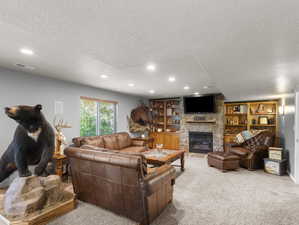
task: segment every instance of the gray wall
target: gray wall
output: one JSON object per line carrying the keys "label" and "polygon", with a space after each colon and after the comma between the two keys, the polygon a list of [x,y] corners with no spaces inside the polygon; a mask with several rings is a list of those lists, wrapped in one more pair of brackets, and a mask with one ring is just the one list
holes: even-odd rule
{"label": "gray wall", "polygon": [[6,106],[11,106],[20,104],[27,105],[43,104],[43,112],[48,120],[48,121],[52,123],[54,116],[54,105],[55,101],[62,101],[64,104],[64,110],[63,117],[68,123],[72,125],[72,129],[65,129],[64,133],[70,143],[72,137],[79,136],[80,124],[80,96],[92,97],[107,100],[113,100],[118,102],[117,131],[127,131],[128,129],[126,116],[129,115],[132,108],[136,107],[140,98],[135,96],[127,95],[86,86],[47,78],[39,76],[4,69],[0,67],[0,155],[4,151],[12,139],[14,131],[16,127],[16,123],[5,115],[3,109]]}
{"label": "gray wall", "polygon": [[291,94],[291,95],[281,99],[281,102],[280,107],[284,108],[284,113],[280,115],[280,134],[282,142],[283,147],[287,150],[289,158],[289,172],[294,178],[295,174],[295,129],[294,131],[295,125],[295,94]]}

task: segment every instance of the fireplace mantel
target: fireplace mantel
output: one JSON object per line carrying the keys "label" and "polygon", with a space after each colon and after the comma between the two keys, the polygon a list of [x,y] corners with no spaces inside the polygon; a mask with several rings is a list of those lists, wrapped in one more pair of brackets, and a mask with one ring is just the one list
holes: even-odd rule
{"label": "fireplace mantel", "polygon": [[216,120],[187,120],[186,123],[196,123],[194,124],[199,123],[209,123],[217,125],[216,124]]}

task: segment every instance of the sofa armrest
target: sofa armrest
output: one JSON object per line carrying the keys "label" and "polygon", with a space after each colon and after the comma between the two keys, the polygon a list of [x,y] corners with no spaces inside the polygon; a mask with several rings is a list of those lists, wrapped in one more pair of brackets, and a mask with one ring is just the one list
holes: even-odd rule
{"label": "sofa armrest", "polygon": [[265,145],[259,145],[261,146],[256,146],[254,152],[267,151],[269,147]]}
{"label": "sofa armrest", "polygon": [[230,143],[225,143],[225,146],[228,152],[231,152],[231,149],[235,147],[244,147],[242,145],[234,142],[228,142]]}
{"label": "sofa armrest", "polygon": [[240,144],[233,142],[229,142],[231,143],[226,143],[231,147],[242,147],[242,144]]}
{"label": "sofa armrest", "polygon": [[175,177],[176,171],[174,167],[170,165],[163,165],[163,166],[156,168],[156,170],[145,177],[144,182],[146,190],[146,195],[149,196],[156,192],[161,188],[161,184],[165,183],[168,179],[170,183],[170,185],[174,185],[175,183]]}
{"label": "sofa armrest", "polygon": [[146,142],[143,140],[136,138],[132,138],[132,146],[146,146]]}
{"label": "sofa armrest", "polygon": [[266,158],[268,157],[268,146],[262,145],[260,146],[256,146],[254,151],[252,151],[252,152],[249,156],[248,158],[251,159]]}

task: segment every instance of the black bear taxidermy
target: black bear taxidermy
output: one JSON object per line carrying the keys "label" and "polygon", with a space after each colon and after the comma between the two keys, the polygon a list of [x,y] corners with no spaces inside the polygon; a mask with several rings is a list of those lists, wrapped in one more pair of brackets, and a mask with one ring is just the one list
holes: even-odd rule
{"label": "black bear taxidermy", "polygon": [[28,168],[28,165],[36,165],[34,173],[39,176],[47,176],[48,174],[46,169],[48,164],[52,159],[53,154],[55,147],[55,134],[50,124],[46,120],[42,112],[42,105],[30,106],[18,105],[20,106],[6,107],[5,110],[6,115],[17,122],[18,126],[15,131],[13,139],[9,146],[0,159],[0,183],[12,174],[17,169],[20,177],[26,177],[32,175]]}

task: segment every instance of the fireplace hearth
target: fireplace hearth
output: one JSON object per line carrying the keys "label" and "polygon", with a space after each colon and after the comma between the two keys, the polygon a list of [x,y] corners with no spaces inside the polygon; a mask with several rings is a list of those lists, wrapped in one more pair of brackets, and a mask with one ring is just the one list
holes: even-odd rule
{"label": "fireplace hearth", "polygon": [[213,152],[213,133],[211,132],[189,132],[189,150],[190,152],[199,153],[204,153]]}

